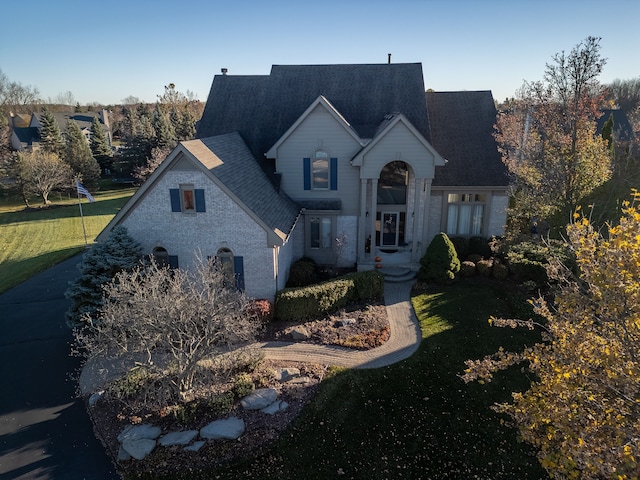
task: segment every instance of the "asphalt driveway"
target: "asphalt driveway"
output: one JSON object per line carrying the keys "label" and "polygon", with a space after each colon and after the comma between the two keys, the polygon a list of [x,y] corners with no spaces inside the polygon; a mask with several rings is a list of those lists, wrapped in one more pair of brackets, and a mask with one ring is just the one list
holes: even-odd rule
{"label": "asphalt driveway", "polygon": [[65,323],[64,314],[70,303],[63,297],[69,281],[77,276],[80,257],[76,256],[34,277],[0,296],[0,478],[49,480],[54,479],[115,479],[119,478],[99,441],[94,437],[91,424],[82,401],[75,396],[76,382],[72,379],[80,364],[80,360],[69,356],[71,332]]}

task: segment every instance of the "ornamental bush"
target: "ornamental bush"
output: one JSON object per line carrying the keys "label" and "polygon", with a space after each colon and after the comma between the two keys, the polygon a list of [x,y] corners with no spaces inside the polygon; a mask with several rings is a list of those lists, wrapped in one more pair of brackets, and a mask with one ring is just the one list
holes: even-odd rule
{"label": "ornamental bush", "polygon": [[455,278],[460,269],[460,263],[454,246],[445,233],[440,233],[433,238],[425,254],[420,260],[421,266],[417,276],[419,280],[444,284],[450,284]]}

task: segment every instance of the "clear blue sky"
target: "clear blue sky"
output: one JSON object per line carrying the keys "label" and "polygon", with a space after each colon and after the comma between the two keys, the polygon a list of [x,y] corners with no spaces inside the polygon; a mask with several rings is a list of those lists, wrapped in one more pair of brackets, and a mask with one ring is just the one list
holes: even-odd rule
{"label": "clear blue sky", "polygon": [[394,63],[422,62],[426,88],[437,90],[491,90],[498,101],[514,95],[524,80],[541,80],[546,64],[556,52],[568,51],[589,35],[602,37],[601,54],[609,60],[601,77],[602,82],[640,77],[640,0],[326,0],[310,2],[305,0],[114,0],[106,2],[71,0],[32,0],[26,3],[16,1],[2,2],[0,36],[0,69],[10,80],[37,87],[45,101],[69,90],[81,104],[96,102],[114,104],[131,95],[152,103],[171,81],[181,93],[190,90],[205,102],[214,75],[226,66],[230,75],[267,75],[272,64],[386,63],[390,52]]}

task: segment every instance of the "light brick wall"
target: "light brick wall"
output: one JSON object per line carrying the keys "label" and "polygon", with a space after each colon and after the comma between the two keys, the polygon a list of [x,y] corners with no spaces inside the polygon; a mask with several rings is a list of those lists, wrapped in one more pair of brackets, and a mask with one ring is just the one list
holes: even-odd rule
{"label": "light brick wall", "polygon": [[[156,184],[122,223],[133,237],[141,243],[145,253],[151,253],[155,247],[164,247],[170,255],[177,255],[180,268],[192,267],[199,257],[206,258],[217,254],[219,249],[225,247],[230,249],[235,256],[243,256],[244,266],[245,292],[251,297],[273,299],[277,287],[273,248],[267,247],[267,234],[255,221],[203,173],[195,171],[168,171]],[[206,212],[191,214],[171,211],[169,189],[178,188],[180,184],[193,184],[196,189],[205,189]]]}

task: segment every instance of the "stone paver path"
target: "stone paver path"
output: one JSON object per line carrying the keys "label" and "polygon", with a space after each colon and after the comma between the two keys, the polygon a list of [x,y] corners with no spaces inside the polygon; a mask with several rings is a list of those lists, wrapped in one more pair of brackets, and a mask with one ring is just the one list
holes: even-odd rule
{"label": "stone paver path", "polygon": [[410,294],[413,281],[397,283],[385,282],[384,290],[386,310],[390,325],[390,338],[384,345],[367,351],[360,351],[334,346],[328,346],[289,342],[264,342],[258,345],[268,359],[290,361],[297,361],[356,368],[377,368],[389,365],[405,359],[414,353],[419,346],[421,339],[420,328],[410,301]]}

